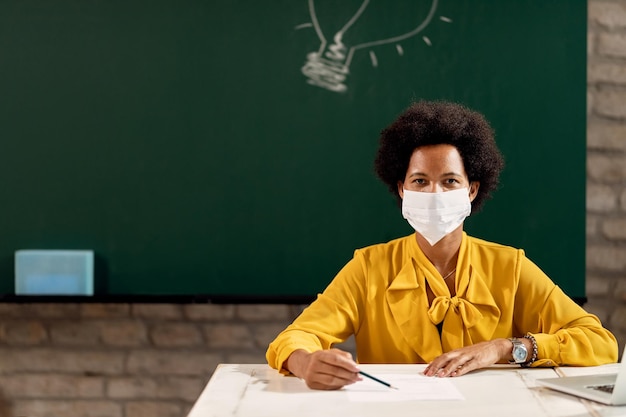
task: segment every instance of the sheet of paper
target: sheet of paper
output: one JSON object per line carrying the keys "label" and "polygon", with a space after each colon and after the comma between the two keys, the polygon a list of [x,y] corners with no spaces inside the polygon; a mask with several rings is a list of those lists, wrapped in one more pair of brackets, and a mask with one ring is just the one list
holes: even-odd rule
{"label": "sheet of paper", "polygon": [[364,380],[343,388],[348,394],[350,401],[359,402],[402,401],[429,400],[464,400],[464,397],[449,378],[440,378],[428,377],[418,374],[406,375],[408,374],[385,374],[376,376],[385,381],[398,388],[397,390],[389,388],[368,378],[362,379]]}

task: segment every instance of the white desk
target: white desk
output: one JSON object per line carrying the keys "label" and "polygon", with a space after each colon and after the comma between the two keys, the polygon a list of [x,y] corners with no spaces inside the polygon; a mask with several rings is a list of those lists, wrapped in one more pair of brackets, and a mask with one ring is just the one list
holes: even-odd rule
{"label": "white desk", "polygon": [[[187,417],[314,417],[375,417],[431,416],[530,417],[611,417],[626,416],[626,407],[607,407],[536,386],[534,379],[567,375],[618,371],[616,365],[589,368],[525,369],[515,366],[499,365],[456,378],[449,378],[466,399],[438,401],[430,400],[388,402],[352,401],[347,390],[321,391],[308,389],[303,381],[292,376],[284,376],[264,364],[220,364]],[[361,369],[384,380],[386,375],[413,374],[421,373],[426,365],[360,365]],[[359,383],[355,383],[351,389],[358,388]]]}

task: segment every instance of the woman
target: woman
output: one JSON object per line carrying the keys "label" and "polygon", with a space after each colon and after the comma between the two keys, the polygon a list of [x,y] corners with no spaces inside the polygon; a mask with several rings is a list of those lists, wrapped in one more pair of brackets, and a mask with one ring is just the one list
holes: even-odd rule
{"label": "woman", "polygon": [[415,234],[355,251],[354,256],[316,300],[270,344],[267,354],[268,364],[285,373],[291,373],[305,380],[308,386],[315,389],[336,389],[359,380],[358,366],[349,353],[331,347],[354,334],[359,363],[429,363],[424,372],[426,376],[453,377],[500,362],[518,363],[523,366],[550,366],[563,365],[586,366],[615,362],[618,355],[615,337],[602,326],[597,317],[586,312],[561,291],[521,250],[470,237],[463,230],[463,221],[471,213],[477,212],[496,187],[503,162],[489,125],[481,115],[458,104],[442,102],[419,102],[409,108],[382,133],[375,163],[376,173],[401,203],[403,215],[415,230]]}

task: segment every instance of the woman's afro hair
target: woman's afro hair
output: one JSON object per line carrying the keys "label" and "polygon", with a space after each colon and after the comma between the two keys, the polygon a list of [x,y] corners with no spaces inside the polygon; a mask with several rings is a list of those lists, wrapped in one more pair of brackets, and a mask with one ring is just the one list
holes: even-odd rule
{"label": "woman's afro hair", "polygon": [[495,142],[492,128],[481,114],[456,103],[440,101],[419,101],[411,105],[389,126],[381,132],[379,147],[375,159],[375,172],[401,204],[401,200],[397,190],[398,181],[404,181],[410,159],[415,149],[427,145],[448,144],[456,147],[462,159],[470,182],[476,181],[480,183],[478,193],[472,204],[472,213],[479,211],[485,201],[497,187],[499,175],[504,165],[502,156]]}

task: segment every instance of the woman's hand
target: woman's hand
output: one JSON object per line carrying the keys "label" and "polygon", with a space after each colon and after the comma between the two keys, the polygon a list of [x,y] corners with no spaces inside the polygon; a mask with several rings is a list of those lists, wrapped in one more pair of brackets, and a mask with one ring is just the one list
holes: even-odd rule
{"label": "woman's hand", "polygon": [[329,390],[334,390],[361,380],[358,368],[350,353],[337,349],[332,349],[328,350],[322,350],[311,353],[301,350],[294,351],[289,357],[286,362],[286,368],[292,373],[305,381],[308,387],[312,389]]}
{"label": "woman's hand", "polygon": [[447,377],[461,376],[471,371],[489,366],[503,360],[511,358],[512,344],[510,340],[501,338],[490,341],[478,343],[474,345],[465,347],[442,354],[431,362],[424,371],[424,375],[428,376]]}

